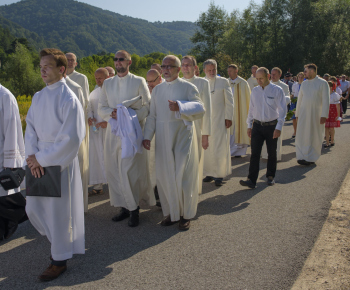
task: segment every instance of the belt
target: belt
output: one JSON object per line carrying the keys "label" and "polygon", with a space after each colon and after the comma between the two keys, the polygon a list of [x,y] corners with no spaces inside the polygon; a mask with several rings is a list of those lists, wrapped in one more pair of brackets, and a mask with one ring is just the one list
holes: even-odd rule
{"label": "belt", "polygon": [[253,122],[258,124],[262,126],[269,126],[276,125],[278,123],[277,119],[272,121],[266,122],[262,122],[258,120],[254,119]]}

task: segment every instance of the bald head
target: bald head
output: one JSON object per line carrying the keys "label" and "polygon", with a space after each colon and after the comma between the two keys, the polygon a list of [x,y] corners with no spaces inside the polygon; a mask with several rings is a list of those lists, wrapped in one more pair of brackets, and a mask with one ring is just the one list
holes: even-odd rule
{"label": "bald head", "polygon": [[146,79],[150,92],[151,94],[154,87],[162,82],[161,74],[155,69],[152,69],[147,72]]}
{"label": "bald head", "polygon": [[156,70],[160,73],[158,74],[162,74],[162,70],[160,64],[156,63],[155,63],[151,65],[151,69]]}
{"label": "bald head", "polygon": [[108,71],[109,74],[109,77],[114,77],[115,75],[115,71],[112,67],[108,66],[104,68]]}
{"label": "bald head", "polygon": [[95,76],[96,84],[100,87],[102,87],[103,83],[105,79],[109,78],[109,73],[107,69],[103,68],[100,68],[95,71]]}
{"label": "bald head", "polygon": [[75,68],[78,64],[77,62],[77,58],[75,54],[71,52],[67,53],[66,52],[66,57],[68,62],[67,71],[67,75],[71,74],[75,69]]}

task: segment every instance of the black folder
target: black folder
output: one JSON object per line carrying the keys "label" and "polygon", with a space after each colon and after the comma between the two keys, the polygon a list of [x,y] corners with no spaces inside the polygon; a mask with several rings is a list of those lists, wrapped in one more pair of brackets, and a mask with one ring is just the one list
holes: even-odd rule
{"label": "black folder", "polygon": [[30,168],[26,165],[26,196],[32,196],[55,197],[61,197],[61,166],[54,166],[44,167],[44,175],[39,178],[35,178],[32,174]]}

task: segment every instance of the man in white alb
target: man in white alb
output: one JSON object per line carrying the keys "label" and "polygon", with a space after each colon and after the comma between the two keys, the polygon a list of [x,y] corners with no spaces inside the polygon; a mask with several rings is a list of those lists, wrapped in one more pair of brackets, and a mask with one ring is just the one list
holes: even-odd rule
{"label": "man in white alb", "polygon": [[31,106],[26,117],[27,126],[25,136],[25,147],[26,163],[30,169],[33,176],[39,178],[45,173],[43,168],[51,166],[61,166],[61,197],[27,196],[26,211],[30,221],[40,234],[46,235],[51,244],[51,254],[52,260],[50,265],[39,278],[42,281],[50,281],[56,278],[67,269],[66,261],[72,258],[73,254],[85,254],[84,215],[82,184],[79,170],[78,153],[79,147],[85,136],[85,128],[84,111],[78,99],[66,84],[63,76],[67,66],[67,60],[64,54],[58,49],[45,49],[40,52],[40,66],[42,78],[47,85],[44,89],[34,95]]}
{"label": "man in white alb", "polygon": [[209,141],[209,147],[204,152],[204,166],[203,175],[206,176],[203,180],[205,182],[210,182],[214,180],[216,186],[221,186],[224,177],[231,174],[230,140],[230,128],[232,125],[234,106],[233,108],[233,95],[228,80],[224,78],[217,76],[217,64],[215,60],[209,59],[203,63],[203,68],[210,86],[212,111],[212,132],[208,139]]}
{"label": "man in white alb", "polygon": [[[290,95],[289,86],[285,83],[280,80],[280,79],[282,75],[282,71],[279,67],[274,67],[271,71],[271,79],[270,83],[274,84],[282,88],[283,91],[285,95],[287,107],[289,103],[290,105]],[[282,126],[281,134],[277,142],[277,160],[280,161],[282,160],[282,146],[283,132],[283,128]],[[264,143],[262,150],[262,158],[267,159],[268,159],[267,149],[266,147],[266,143]]]}
{"label": "man in white alb", "polygon": [[[24,145],[21,121],[17,101],[10,91],[0,84],[0,173],[6,168],[21,168],[25,159]],[[18,224],[26,220],[27,218],[25,211],[26,202],[20,191],[20,188],[5,190],[0,184],[0,241],[11,237],[17,229]]]}
{"label": "man in white alb", "polygon": [[89,172],[90,176],[89,181],[89,185],[93,185],[92,195],[101,194],[103,193],[103,184],[107,182],[105,170],[104,159],[104,147],[107,124],[98,114],[98,105],[102,91],[102,86],[105,80],[109,78],[109,73],[107,69],[103,68],[100,68],[96,70],[94,75],[98,88],[94,89],[91,93],[89,97],[89,102],[87,110],[88,123],[90,127],[89,144],[89,160],[90,168]]}
{"label": "man in white alb", "polygon": [[269,78],[270,77],[268,68],[260,67],[255,74],[259,85],[252,90],[247,121],[248,126],[247,133],[251,140],[251,156],[248,176],[247,180],[240,180],[240,185],[255,188],[259,173],[260,157],[263,144],[266,140],[268,154],[268,158],[266,176],[268,185],[274,185],[275,183],[274,179],[275,177],[277,162],[277,139],[280,135],[285,119],[287,111],[286,101],[284,93],[280,87],[270,83]]}
{"label": "man in white alb", "polygon": [[314,64],[308,64],[304,66],[304,73],[307,80],[302,83],[300,88],[295,115],[299,126],[296,134],[295,145],[297,162],[301,165],[305,165],[307,166],[315,163],[321,155],[321,151],[325,130],[325,123],[329,113],[330,97],[330,92],[328,83],[323,79],[317,76],[317,66]]}
{"label": "man in white alb", "polygon": [[162,76],[161,75],[158,70],[154,69],[150,69],[147,73],[146,76],[146,80],[150,93],[152,93],[153,88],[157,85],[163,82]]}
{"label": "man in white alb", "polygon": [[[139,225],[139,203],[140,199],[145,199],[150,202],[150,196],[154,199],[149,178],[149,173],[147,163],[147,155],[144,151],[142,154],[137,153],[134,157],[122,159],[122,142],[120,137],[113,134],[111,129],[111,125],[108,123],[106,132],[104,153],[106,172],[111,205],[120,208],[119,213],[111,219],[117,222],[130,217],[128,224],[131,228]],[[141,109],[135,110],[141,127],[144,127],[145,120],[149,113],[150,99],[150,94],[144,78],[133,75],[129,72],[129,68],[132,62],[130,54],[126,51],[122,50],[115,53],[114,62],[117,72],[117,76],[105,80],[102,87],[102,91],[98,107],[98,113],[101,118],[108,122],[111,118],[117,120],[117,107],[124,101],[129,101],[141,95],[142,103]]]}
{"label": "man in white alb", "polygon": [[[197,89],[194,85],[179,78],[181,62],[176,56],[168,55],[163,60],[162,68],[165,82],[155,87],[152,92],[151,110],[146,122],[143,146],[148,150],[150,149],[151,141],[155,133],[156,143],[156,165],[157,185],[163,213],[165,217],[161,223],[162,226],[169,226],[179,221],[179,230],[188,230],[190,227],[190,220],[196,215],[198,200],[198,165],[199,161],[197,139],[193,121],[203,117],[204,109]],[[197,109],[190,112],[179,108],[186,108],[189,103]],[[197,110],[199,106],[200,111]]]}
{"label": "man in white alb", "polygon": [[187,55],[182,58],[181,65],[181,70],[183,74],[183,79],[195,85],[199,92],[199,96],[204,106],[205,110],[204,117],[195,121],[195,125],[197,137],[198,146],[199,162],[199,193],[203,192],[202,191],[203,170],[204,162],[204,151],[209,147],[209,143],[208,139],[211,134],[211,101],[209,83],[206,79],[195,76],[195,70],[197,66],[196,59],[192,56]]}
{"label": "man in white alb", "polygon": [[66,57],[68,62],[67,73],[66,73],[69,78],[76,83],[81,86],[83,92],[84,100],[85,98],[83,110],[84,110],[86,129],[86,135],[79,149],[79,153],[78,157],[83,188],[84,198],[84,211],[87,212],[88,210],[88,192],[89,170],[89,129],[87,119],[86,111],[89,100],[89,96],[90,92],[89,87],[88,80],[86,76],[82,74],[75,71],[76,66],[78,65],[76,55],[73,53],[66,53]]}
{"label": "man in white alb", "polygon": [[258,83],[256,79],[256,72],[258,68],[258,66],[257,65],[253,65],[251,68],[252,75],[251,76],[247,81],[250,87],[251,92],[253,88],[259,85],[258,84]]}
{"label": "man in white alb", "polygon": [[249,85],[245,80],[238,75],[238,65],[232,64],[228,66],[229,83],[231,88],[234,100],[234,113],[233,124],[231,128],[230,143],[230,155],[238,158],[246,154],[247,149],[250,144],[250,140],[246,133],[247,131],[247,126],[246,121],[248,113],[249,108],[250,96],[251,93]]}

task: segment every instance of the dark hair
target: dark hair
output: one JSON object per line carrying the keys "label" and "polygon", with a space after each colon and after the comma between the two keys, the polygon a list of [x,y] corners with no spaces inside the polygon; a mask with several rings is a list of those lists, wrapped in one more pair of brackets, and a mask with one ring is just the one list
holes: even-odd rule
{"label": "dark hair", "polygon": [[312,64],[307,64],[303,67],[305,68],[312,69],[317,73],[317,66],[315,64],[311,63]]}
{"label": "dark hair", "polygon": [[46,48],[42,50],[41,50],[39,54],[40,55],[40,59],[45,56],[53,56],[57,66],[58,67],[64,66],[65,67],[65,71],[63,72],[66,72],[67,66],[68,64],[67,59],[65,55],[61,50],[54,48]]}

